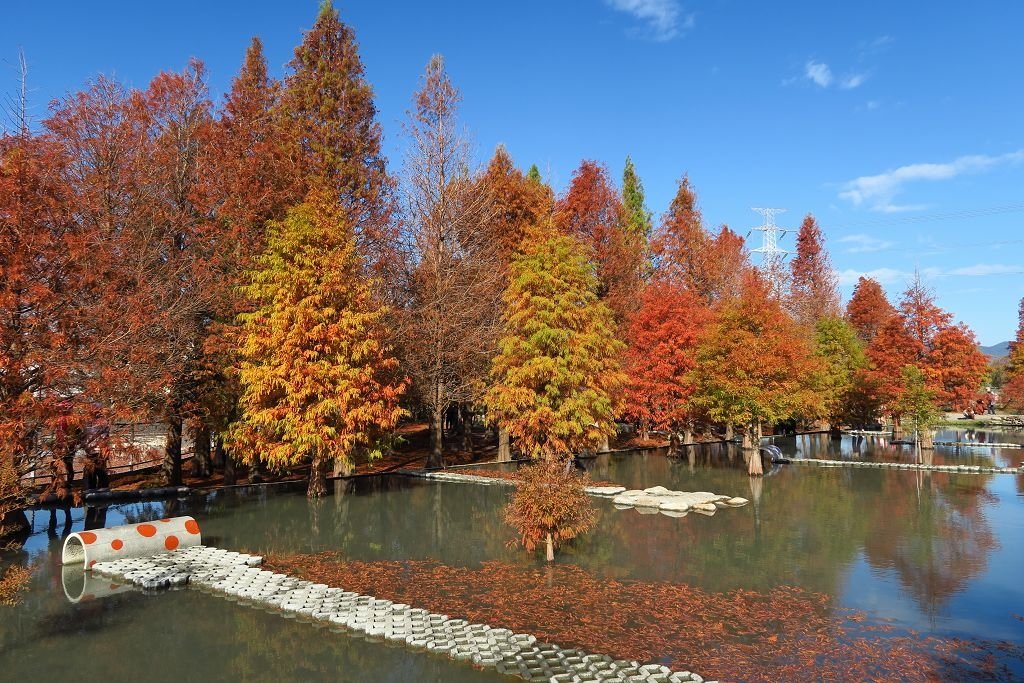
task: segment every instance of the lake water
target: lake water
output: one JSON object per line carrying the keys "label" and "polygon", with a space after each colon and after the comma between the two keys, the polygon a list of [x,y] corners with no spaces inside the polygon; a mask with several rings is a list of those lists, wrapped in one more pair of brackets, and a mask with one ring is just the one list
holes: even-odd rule
{"label": "lake water", "polygon": [[[767,466],[764,478],[750,479],[740,451],[711,445],[673,459],[656,452],[614,453],[586,462],[593,477],[637,489],[661,484],[670,489],[713,492],[749,498],[750,504],[706,517],[693,514],[680,518],[615,509],[609,500],[597,500],[599,527],[558,554],[557,563],[576,565],[594,577],[687,584],[711,593],[793,586],[823,594],[901,633],[1024,643],[1024,476],[956,474],[908,470]],[[140,676],[152,681],[230,680],[486,681],[504,678],[440,657],[339,634],[189,589],[154,595],[128,592],[74,605],[66,599],[59,558],[63,534],[85,528],[86,510],[76,510],[32,512],[33,533],[21,551],[0,561],[29,563],[35,568],[30,590],[21,606],[0,609],[0,680],[118,681]],[[269,553],[306,553],[332,549],[353,560],[433,560],[449,566],[472,567],[494,559],[518,567],[539,566],[541,561],[505,544],[513,533],[500,519],[508,488],[425,481],[397,476],[339,482],[336,494],[316,503],[305,499],[303,488],[271,487],[222,491],[178,501],[111,506],[103,515],[89,514],[89,525],[107,526],[183,514],[199,519],[207,545]],[[775,440],[788,457],[859,458],[914,461],[913,451],[876,437],[830,439],[826,434]],[[934,463],[1018,465],[1024,450],[985,447],[957,450],[939,447],[931,457]],[[1021,433],[972,432],[971,440],[1024,443]],[[1024,677],[1019,658],[1008,657],[1001,663],[1009,676]],[[938,440],[966,440],[967,433],[944,432]]]}

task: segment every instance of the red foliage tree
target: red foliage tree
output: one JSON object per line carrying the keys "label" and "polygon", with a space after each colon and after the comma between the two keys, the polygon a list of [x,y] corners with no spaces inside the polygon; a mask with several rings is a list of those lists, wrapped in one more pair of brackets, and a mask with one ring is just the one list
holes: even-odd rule
{"label": "red foliage tree", "polygon": [[375,270],[386,275],[395,261],[394,183],[387,173],[386,162],[381,149],[381,128],[377,120],[372,87],[367,80],[352,28],[342,22],[330,0],[325,0],[321,5],[316,21],[295,50],[277,112],[282,124],[283,141],[296,165],[294,170],[302,180],[302,194],[319,185],[328,186],[345,209],[352,224],[357,226],[361,249]]}
{"label": "red foliage tree", "polygon": [[924,285],[919,275],[915,275],[914,279],[904,293],[899,305],[899,311],[904,320],[906,330],[920,346],[920,353],[922,357],[930,352],[933,347],[935,338],[939,331],[949,326],[952,320],[952,315],[939,307],[935,302],[934,293]]}
{"label": "red foliage tree", "polygon": [[840,308],[836,277],[832,269],[828,254],[824,247],[824,236],[814,217],[808,213],[801,225],[796,240],[797,250],[796,255],[790,263],[790,309],[798,323],[808,331],[813,331],[815,324],[825,317],[838,315]]}
{"label": "red foliage tree", "polygon": [[878,330],[865,352],[871,364],[864,372],[866,384],[872,392],[877,403],[884,412],[892,415],[898,420],[900,416],[898,406],[905,390],[902,372],[905,365],[915,365],[919,363],[924,353],[923,345],[908,333],[903,317],[893,314]]}
{"label": "red foliage tree", "polygon": [[675,282],[692,292],[707,304],[739,296],[744,269],[749,267],[743,239],[724,225],[717,235],[712,235],[705,229],[694,191],[686,175],[680,181],[675,196],[652,240],[651,249],[654,254],[658,276]]}
{"label": "red foliage tree", "polygon": [[688,376],[696,364],[697,343],[712,314],[698,296],[673,282],[658,280],[647,287],[641,298],[639,309],[630,319],[627,336],[630,341],[624,360],[624,369],[629,380],[625,392],[626,414],[640,425],[641,437],[645,439],[650,428],[678,432],[689,428],[695,414],[688,401],[693,390],[692,378]]}
{"label": "red foliage tree", "polygon": [[563,232],[577,238],[588,250],[590,259],[595,265],[599,283],[599,296],[612,310],[620,324],[634,308],[641,285],[640,276],[644,258],[644,244],[627,227],[620,195],[611,183],[607,169],[594,161],[585,160],[574,173],[567,192],[557,203],[555,209],[555,225]]}
{"label": "red foliage tree", "polygon": [[846,318],[856,330],[858,336],[865,344],[869,344],[886,321],[895,313],[895,309],[889,302],[881,285],[875,280],[865,276],[861,276],[855,286],[850,300],[847,305],[846,312]]}
{"label": "red foliage tree", "polygon": [[1002,390],[1002,399],[1004,406],[1013,411],[1024,412],[1024,298],[1022,298],[1019,307],[1019,321],[1015,340],[1011,342],[1008,365],[1008,379]]}
{"label": "red foliage tree", "polygon": [[936,393],[937,400],[943,405],[958,410],[965,409],[976,396],[987,369],[987,357],[980,351],[974,332],[962,323],[941,328],[933,337],[932,344],[924,370],[929,385]]}

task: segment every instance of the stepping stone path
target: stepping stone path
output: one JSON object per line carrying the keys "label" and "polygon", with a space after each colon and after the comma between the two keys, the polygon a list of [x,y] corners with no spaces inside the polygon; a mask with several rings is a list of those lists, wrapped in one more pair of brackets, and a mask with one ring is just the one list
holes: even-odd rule
{"label": "stepping stone path", "polygon": [[688,671],[674,671],[661,665],[622,660],[539,642],[535,636],[433,613],[406,605],[261,569],[262,557],[200,545],[149,557],[98,562],[91,568],[94,573],[151,590],[188,586],[248,605],[280,612],[286,617],[321,623],[335,631],[359,634],[371,640],[387,641],[430,652],[529,681],[634,683],[704,683],[703,677]]}
{"label": "stepping stone path", "polygon": [[[657,486],[642,490],[627,490],[624,486],[609,485],[584,487],[587,494],[596,497],[611,498],[617,509],[633,508],[641,514],[662,514],[673,517],[684,517],[691,511],[711,517],[718,509],[729,507],[739,507],[748,504],[747,499],[705,492],[691,492],[673,491],[661,486]],[[450,482],[467,483],[515,485],[514,480],[478,476],[452,472],[426,472],[407,469],[404,474],[417,477]]]}
{"label": "stepping stone path", "polygon": [[748,499],[705,492],[672,491],[660,485],[642,490],[631,490],[620,492],[611,499],[617,509],[633,508],[642,514],[652,514],[658,512],[669,516],[681,517],[691,512],[711,516],[719,509],[747,505]]}
{"label": "stepping stone path", "polygon": [[799,465],[816,465],[826,467],[843,467],[912,470],[958,473],[981,473],[992,474],[999,473],[1024,474],[1024,463],[1019,468],[1007,467],[994,467],[971,465],[932,465],[913,463],[901,463],[854,460],[832,460],[805,458],[790,459],[790,464]]}

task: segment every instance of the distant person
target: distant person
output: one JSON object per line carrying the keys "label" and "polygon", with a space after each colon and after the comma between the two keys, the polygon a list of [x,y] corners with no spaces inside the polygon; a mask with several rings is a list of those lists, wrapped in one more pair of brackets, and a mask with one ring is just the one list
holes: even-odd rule
{"label": "distant person", "polygon": [[985,398],[986,410],[989,415],[995,415],[995,409],[996,397],[990,387],[985,394]]}

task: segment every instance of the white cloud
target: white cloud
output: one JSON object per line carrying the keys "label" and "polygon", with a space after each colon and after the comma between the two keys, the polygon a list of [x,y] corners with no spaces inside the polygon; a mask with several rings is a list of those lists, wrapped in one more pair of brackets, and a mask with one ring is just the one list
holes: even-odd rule
{"label": "white cloud", "polygon": [[870,41],[863,41],[857,46],[860,54],[860,58],[863,59],[886,50],[895,40],[891,35],[882,35]]}
{"label": "white cloud", "polygon": [[841,81],[840,86],[843,89],[855,89],[864,83],[867,77],[866,74],[860,73],[855,73],[846,77]]}
{"label": "white cloud", "polygon": [[877,100],[869,100],[866,104],[866,108],[869,110],[877,110],[880,106],[880,102]]}
{"label": "white cloud", "polygon": [[853,269],[845,269],[837,272],[837,277],[838,281],[841,286],[851,286],[855,284],[861,276],[867,277],[875,280],[884,285],[902,282],[909,279],[914,274],[895,269],[887,268],[879,268],[868,271],[860,271]]}
{"label": "white cloud", "polygon": [[678,0],[605,0],[606,4],[616,10],[630,14],[647,25],[645,36],[656,41],[666,41],[678,36],[681,32],[694,28],[696,19],[693,13],[684,14]]}
{"label": "white cloud", "polygon": [[1024,149],[1001,155],[974,155],[964,156],[947,163],[921,163],[906,165],[874,176],[862,176],[843,184],[839,197],[848,201],[857,206],[865,205],[873,210],[887,213],[921,209],[921,205],[901,205],[893,203],[893,199],[902,192],[907,183],[922,181],[934,181],[947,180],[966,173],[983,172],[1002,164],[1018,163],[1024,160]]}
{"label": "white cloud", "polygon": [[944,272],[942,276],[956,276],[979,277],[995,275],[1019,274],[1024,272],[1024,267],[1016,265],[994,264],[976,264],[971,266],[961,267],[951,269]]}
{"label": "white cloud", "polygon": [[844,236],[837,242],[850,245],[846,250],[849,253],[867,253],[881,251],[888,249],[895,245],[894,242],[881,239],[862,233]]}
{"label": "white cloud", "polygon": [[[946,269],[935,267],[919,269],[917,274],[926,280],[950,277],[985,277],[992,276],[1024,274],[1024,265],[994,264],[980,263],[975,265]],[[915,276],[915,272],[889,268],[879,268],[867,271],[861,271],[854,269],[845,269],[837,273],[839,284],[843,286],[853,286],[861,276],[872,278],[884,285],[903,284],[910,282]]]}
{"label": "white cloud", "polygon": [[805,77],[809,79],[819,86],[824,88],[829,86],[833,80],[833,75],[827,64],[809,60],[805,65]]}

